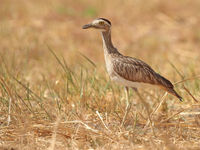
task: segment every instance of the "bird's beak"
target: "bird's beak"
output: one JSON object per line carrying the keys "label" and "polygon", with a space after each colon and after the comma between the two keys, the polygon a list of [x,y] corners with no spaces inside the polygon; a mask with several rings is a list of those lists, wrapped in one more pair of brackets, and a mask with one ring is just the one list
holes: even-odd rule
{"label": "bird's beak", "polygon": [[85,24],[87,25],[83,25],[82,28],[83,29],[87,29],[93,27],[92,24]]}

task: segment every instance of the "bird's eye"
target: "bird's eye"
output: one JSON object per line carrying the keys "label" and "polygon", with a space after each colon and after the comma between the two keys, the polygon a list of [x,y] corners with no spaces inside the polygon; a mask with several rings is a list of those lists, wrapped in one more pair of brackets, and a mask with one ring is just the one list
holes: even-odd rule
{"label": "bird's eye", "polygon": [[102,21],[98,23],[101,25],[104,25],[104,22]]}

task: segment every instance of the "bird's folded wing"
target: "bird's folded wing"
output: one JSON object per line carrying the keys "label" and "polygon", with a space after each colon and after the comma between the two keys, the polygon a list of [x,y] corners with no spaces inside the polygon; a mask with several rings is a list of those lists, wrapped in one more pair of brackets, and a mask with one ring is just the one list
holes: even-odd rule
{"label": "bird's folded wing", "polygon": [[127,80],[135,82],[140,82],[152,84],[159,85],[164,87],[173,88],[173,86],[170,81],[169,81],[157,73],[148,65],[144,62],[138,59],[126,56],[124,57],[120,57],[113,59],[113,68],[116,73],[120,76]]}

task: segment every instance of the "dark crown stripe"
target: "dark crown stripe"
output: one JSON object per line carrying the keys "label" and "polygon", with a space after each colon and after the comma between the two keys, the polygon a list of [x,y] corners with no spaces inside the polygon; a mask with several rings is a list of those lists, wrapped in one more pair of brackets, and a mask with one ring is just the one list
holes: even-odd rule
{"label": "dark crown stripe", "polygon": [[105,21],[109,24],[111,25],[111,22],[108,20],[104,18],[99,18],[97,19],[101,19]]}

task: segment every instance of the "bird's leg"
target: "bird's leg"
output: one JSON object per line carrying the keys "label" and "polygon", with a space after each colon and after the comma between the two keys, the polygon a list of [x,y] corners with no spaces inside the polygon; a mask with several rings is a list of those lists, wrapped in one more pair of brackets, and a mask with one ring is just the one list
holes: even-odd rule
{"label": "bird's leg", "polygon": [[144,106],[146,110],[149,122],[150,122],[151,128],[154,136],[156,137],[153,126],[153,123],[151,119],[150,112],[149,108],[148,103],[146,103],[142,97],[137,89],[138,88],[132,88],[137,94],[138,95],[140,100]]}
{"label": "bird's leg", "polygon": [[129,105],[129,88],[127,87],[125,87],[125,91],[126,99],[126,109]]}
{"label": "bird's leg", "polygon": [[131,107],[131,103],[129,101],[129,88],[127,87],[125,87],[126,103],[126,108],[125,113],[123,117],[123,119],[121,125],[122,127],[124,123],[129,112]]}

